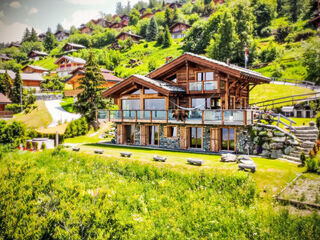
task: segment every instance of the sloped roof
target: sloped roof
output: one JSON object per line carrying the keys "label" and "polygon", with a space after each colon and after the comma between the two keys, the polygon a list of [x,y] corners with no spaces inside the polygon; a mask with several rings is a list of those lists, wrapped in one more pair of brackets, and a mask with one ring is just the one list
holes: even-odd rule
{"label": "sloped roof", "polygon": [[192,57],[201,60],[203,60],[208,63],[212,63],[219,66],[235,71],[242,73],[240,74],[242,75],[255,78],[261,80],[261,81],[270,82],[271,78],[263,76],[262,74],[245,68],[230,64],[229,66],[227,63],[216,60],[200,55],[195,54],[193,53],[187,52],[172,60],[172,61],[167,63],[156,69],[148,74],[146,76],[151,77],[156,73],[161,70],[165,67],[171,65],[176,66],[176,62],[182,59],[183,58],[188,58]]}
{"label": "sloped roof", "polygon": [[44,81],[44,80],[41,75],[42,74],[36,73],[21,73],[20,76],[21,74],[21,79],[24,81]]}
{"label": "sloped roof", "polygon": [[69,45],[76,48],[86,48],[86,47],[80,44],[70,43],[66,43],[63,48],[64,48]]}
{"label": "sloped roof", "polygon": [[68,61],[77,63],[82,64],[86,64],[86,61],[84,59],[70,56],[68,56],[65,55],[61,57],[57,60],[56,60],[55,64],[57,64],[60,60],[65,59],[69,60]]}
{"label": "sloped roof", "polygon": [[128,35],[133,37],[140,38],[142,39],[143,37],[132,33],[126,32],[122,32],[115,38],[117,39],[122,35]]}
{"label": "sloped roof", "polygon": [[[9,75],[11,79],[15,79],[15,75],[16,76],[14,72],[10,70],[7,70],[8,74]],[[0,69],[0,74],[5,74],[6,70]]]}
{"label": "sloped roof", "polygon": [[177,22],[173,24],[169,27],[170,30],[176,26],[176,25],[180,24],[184,25],[188,27],[192,27],[190,25],[182,22]]}
{"label": "sloped roof", "polygon": [[43,67],[31,65],[28,65],[23,68],[21,69],[23,70],[28,67],[35,69],[35,70],[48,71],[48,69],[43,68]]}
{"label": "sloped roof", "polygon": [[32,53],[34,53],[40,56],[47,56],[49,55],[45,52],[34,50],[32,50],[28,55],[28,56]]}
{"label": "sloped roof", "polygon": [[162,88],[171,92],[185,92],[185,89],[184,89],[180,87],[175,86],[161,80],[158,80],[152,79],[148,77],[140,75],[133,75],[133,76],[150,83],[154,85]]}
{"label": "sloped roof", "polygon": [[[123,80],[123,79],[116,77],[118,76],[113,75],[113,71],[101,68],[100,70],[102,75],[104,79],[104,80],[108,81],[119,82]],[[79,67],[77,68],[70,73],[73,75],[77,73],[77,72],[81,74],[85,74],[85,72],[84,67]],[[67,82],[73,78],[73,76],[71,76],[67,81]]]}
{"label": "sloped roof", "polygon": [[12,103],[10,99],[4,95],[5,94],[0,93],[0,104],[8,104]]}

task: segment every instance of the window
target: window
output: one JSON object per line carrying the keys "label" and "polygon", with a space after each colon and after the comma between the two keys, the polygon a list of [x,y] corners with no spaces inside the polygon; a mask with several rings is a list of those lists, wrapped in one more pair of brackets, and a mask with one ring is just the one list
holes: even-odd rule
{"label": "window", "polygon": [[169,82],[170,81],[174,83],[177,83],[177,79],[176,74],[173,75],[168,78]]}
{"label": "window", "polygon": [[144,102],[145,106],[145,110],[165,110],[165,99],[145,99]]}
{"label": "window", "polygon": [[207,91],[211,91],[217,89],[217,81],[214,81],[214,73],[212,72],[197,72],[196,79],[196,81],[194,82],[190,82],[189,85],[189,90],[192,91],[203,91],[201,90]]}
{"label": "window", "polygon": [[157,94],[158,92],[152,89],[145,89],[144,92],[146,94]]}
{"label": "window", "polygon": [[209,98],[193,98],[192,101],[192,108],[197,108],[199,110],[211,109],[211,99]]}
{"label": "window", "polygon": [[202,129],[200,128],[195,127],[191,127],[190,130],[190,147],[193,148],[201,148],[202,146]]}
{"label": "window", "polygon": [[173,138],[177,137],[177,127],[175,126],[168,126],[167,129],[167,137],[169,138]]}
{"label": "window", "polygon": [[140,95],[140,90],[137,90],[132,93],[130,94],[135,95]]}
{"label": "window", "polygon": [[157,126],[149,126],[149,145],[159,145],[159,127]]}
{"label": "window", "polygon": [[127,100],[122,100],[122,110],[138,110],[142,109],[140,107],[140,100],[130,99],[125,99]]}
{"label": "window", "polygon": [[221,138],[221,145],[222,150],[226,150],[233,151],[235,150],[235,129],[233,128],[222,128],[221,131],[222,131]]}

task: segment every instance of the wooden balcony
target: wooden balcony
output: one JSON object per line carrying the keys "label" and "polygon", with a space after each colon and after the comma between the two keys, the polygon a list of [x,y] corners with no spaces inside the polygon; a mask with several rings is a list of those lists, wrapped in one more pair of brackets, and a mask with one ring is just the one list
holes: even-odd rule
{"label": "wooden balcony", "polygon": [[249,109],[238,109],[234,110],[204,110],[186,111],[186,117],[183,121],[177,120],[174,116],[174,110],[99,110],[98,119],[102,120],[106,120],[117,123],[156,123],[179,124],[216,125],[221,125],[242,126],[249,125],[253,124],[253,110]]}

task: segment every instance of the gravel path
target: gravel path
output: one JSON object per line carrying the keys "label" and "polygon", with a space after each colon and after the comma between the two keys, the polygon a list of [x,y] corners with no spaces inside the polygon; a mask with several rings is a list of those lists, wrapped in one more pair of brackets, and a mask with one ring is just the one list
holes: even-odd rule
{"label": "gravel path", "polygon": [[61,123],[65,123],[65,121],[70,122],[73,120],[79,119],[81,116],[80,114],[70,113],[66,111],[62,108],[60,104],[61,100],[52,100],[50,101],[45,101],[45,104],[47,108],[53,119],[53,120],[49,126],[47,127],[53,127],[57,126],[59,121],[61,121]]}

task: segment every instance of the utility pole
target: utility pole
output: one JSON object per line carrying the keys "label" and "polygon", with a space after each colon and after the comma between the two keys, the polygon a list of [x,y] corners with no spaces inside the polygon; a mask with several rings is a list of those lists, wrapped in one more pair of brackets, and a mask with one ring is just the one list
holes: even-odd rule
{"label": "utility pole", "polygon": [[22,113],[23,109],[23,100],[22,97],[23,99],[22,90],[22,83],[20,83],[20,98],[21,110]]}

